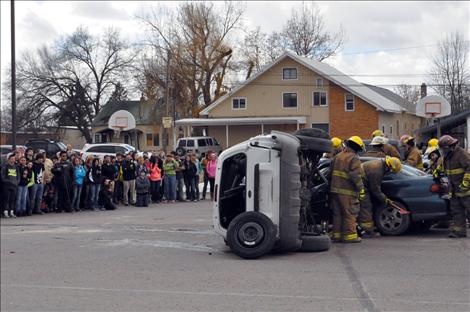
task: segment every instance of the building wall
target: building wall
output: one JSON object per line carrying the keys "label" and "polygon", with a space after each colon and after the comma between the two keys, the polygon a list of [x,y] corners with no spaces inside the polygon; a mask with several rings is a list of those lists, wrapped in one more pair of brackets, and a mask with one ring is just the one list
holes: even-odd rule
{"label": "building wall", "polygon": [[[307,116],[307,124],[312,123],[328,123],[329,115],[327,106],[321,107],[313,107],[313,91],[324,91],[328,92],[327,80],[323,79],[324,87],[316,87],[316,79],[321,77],[309,69],[289,58],[286,58],[261,75],[251,83],[235,93],[210,111],[209,118],[238,117],[259,117],[268,116],[272,117],[281,116]],[[297,92],[297,108],[283,108],[283,92]],[[283,80],[282,73],[284,67],[293,67],[297,68],[298,80]],[[232,110],[232,98],[245,97],[247,102],[246,109],[238,110]]]}
{"label": "building wall", "polygon": [[[168,145],[164,147],[163,135],[164,131],[162,125],[137,125],[136,128],[130,131],[122,131],[117,139],[112,131],[105,131],[109,128],[106,126],[100,126],[94,127],[92,131],[94,143],[95,143],[95,134],[104,132],[108,134],[108,138],[107,142],[118,143],[125,143],[125,136],[128,135],[129,139],[128,144],[129,144],[142,151],[158,151],[163,150],[170,151],[174,150],[173,145],[173,136],[172,129],[168,129]],[[149,140],[147,140],[147,134],[149,134]],[[155,143],[155,139],[158,135],[158,139]],[[139,134],[136,136],[136,132]],[[158,142],[158,145],[154,144]]]}
{"label": "building wall", "polygon": [[346,139],[353,135],[357,135],[364,139],[370,137],[372,132],[377,129],[378,125],[379,114],[375,107],[356,96],[354,96],[354,111],[345,111],[345,96],[348,92],[342,88],[330,82],[329,91],[330,101],[329,105],[330,125],[330,135],[344,139]]}
{"label": "building wall", "polygon": [[[423,126],[424,120],[423,118],[411,114],[405,113],[394,113],[380,112],[379,114],[378,129],[382,130],[388,138],[398,140],[402,135],[406,134],[413,135],[413,131]],[[422,139],[417,136],[417,143]]]}

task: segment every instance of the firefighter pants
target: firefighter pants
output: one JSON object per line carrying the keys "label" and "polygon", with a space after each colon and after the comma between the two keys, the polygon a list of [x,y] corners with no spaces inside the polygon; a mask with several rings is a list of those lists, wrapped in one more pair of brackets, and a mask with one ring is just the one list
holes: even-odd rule
{"label": "firefighter pants", "polygon": [[464,197],[455,197],[453,196],[450,201],[450,205],[453,222],[451,227],[451,231],[457,233],[466,235],[466,218],[470,218],[470,196]]}
{"label": "firefighter pants", "polygon": [[373,217],[373,204],[369,192],[366,192],[366,196],[364,200],[360,202],[360,208],[359,213],[357,219],[358,224],[368,233],[373,232],[374,228]]}
{"label": "firefighter pants", "polygon": [[356,224],[356,218],[360,209],[360,207],[358,199],[354,197],[335,193],[330,193],[330,206],[333,211],[333,239],[353,240],[357,239]]}

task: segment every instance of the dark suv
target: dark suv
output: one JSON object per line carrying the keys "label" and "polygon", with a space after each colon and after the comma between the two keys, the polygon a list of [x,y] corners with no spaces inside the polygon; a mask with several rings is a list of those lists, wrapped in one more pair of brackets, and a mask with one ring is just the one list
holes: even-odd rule
{"label": "dark suv", "polygon": [[27,148],[32,148],[35,152],[39,150],[43,150],[46,151],[47,158],[51,158],[55,155],[60,151],[66,151],[66,145],[63,143],[58,141],[54,141],[46,139],[31,139],[33,140],[28,140],[25,144]]}

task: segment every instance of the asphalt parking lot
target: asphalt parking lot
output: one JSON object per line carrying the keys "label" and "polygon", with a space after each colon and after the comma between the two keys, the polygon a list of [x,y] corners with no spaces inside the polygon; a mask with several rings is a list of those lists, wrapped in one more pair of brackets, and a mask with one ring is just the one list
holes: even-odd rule
{"label": "asphalt parking lot", "polygon": [[147,208],[123,207],[115,211],[53,214],[23,218],[1,220],[1,311],[148,311],[152,310],[205,311],[457,311],[470,311],[470,239],[451,240],[447,238],[447,230],[435,230],[398,237],[384,237],[353,245],[335,244],[330,251],[319,253],[297,253],[269,255],[257,260],[242,260],[232,253],[211,229],[211,208],[208,200],[196,203],[184,203],[153,205]]}

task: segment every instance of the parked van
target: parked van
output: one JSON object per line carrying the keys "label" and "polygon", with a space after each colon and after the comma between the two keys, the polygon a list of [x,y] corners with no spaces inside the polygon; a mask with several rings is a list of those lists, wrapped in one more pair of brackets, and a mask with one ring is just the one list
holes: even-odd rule
{"label": "parked van", "polygon": [[177,143],[176,154],[180,156],[184,156],[187,153],[195,152],[199,154],[200,157],[204,157],[208,151],[212,151],[218,154],[223,150],[220,145],[215,138],[202,136],[200,137],[187,137],[178,139]]}

